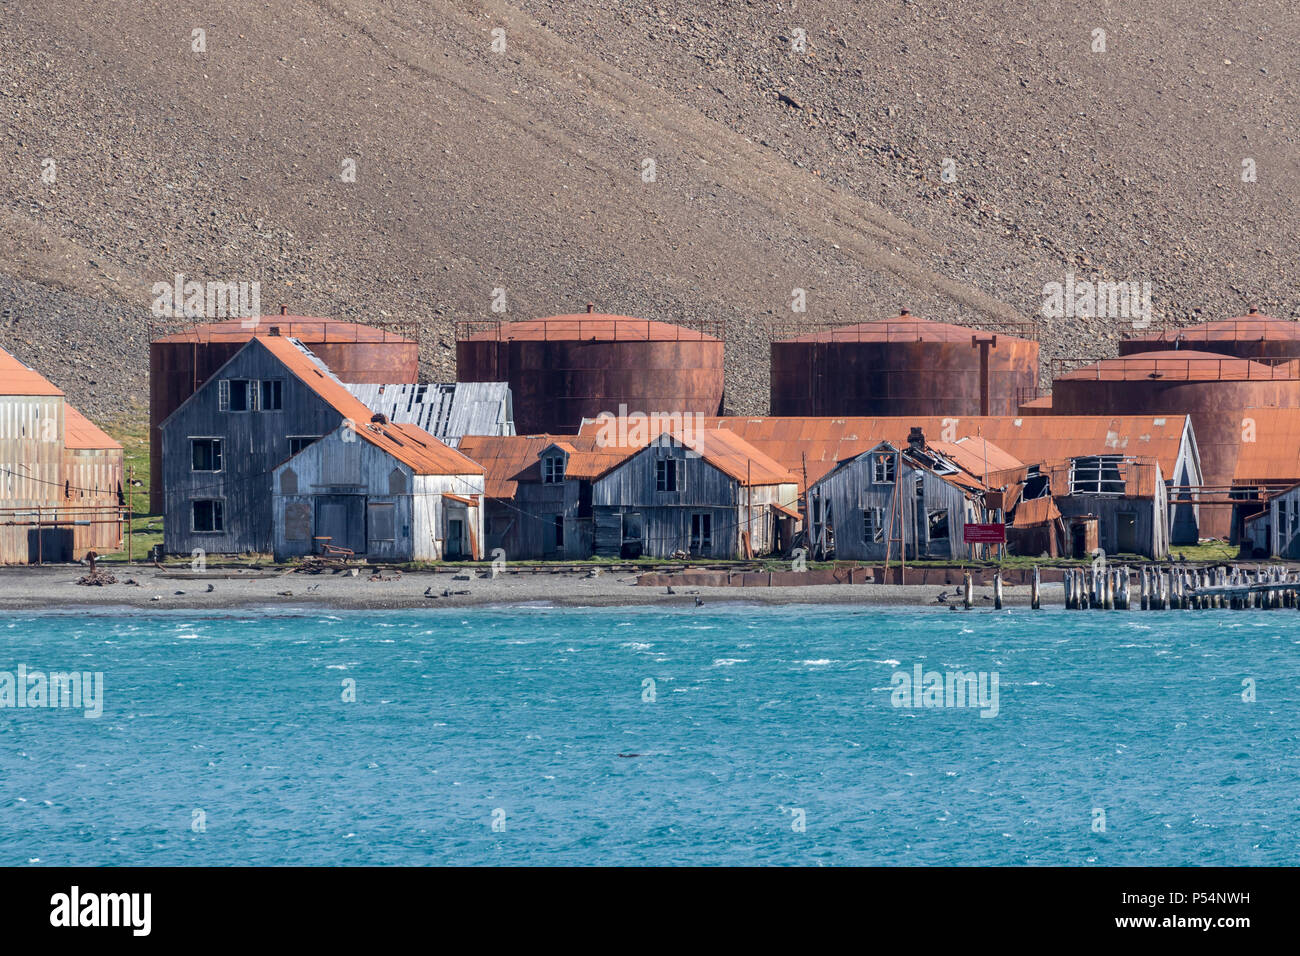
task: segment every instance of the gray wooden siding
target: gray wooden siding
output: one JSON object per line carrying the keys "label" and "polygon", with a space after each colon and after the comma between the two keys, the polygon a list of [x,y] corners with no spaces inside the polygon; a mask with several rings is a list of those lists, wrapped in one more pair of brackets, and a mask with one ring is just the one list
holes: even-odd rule
{"label": "gray wooden siding", "polygon": [[[164,550],[171,554],[189,554],[196,548],[210,553],[273,552],[271,472],[289,457],[288,437],[326,435],[338,427],[343,417],[290,372],[255,339],[232,359],[219,375],[214,375],[161,427],[164,504]],[[218,410],[218,385],[221,379],[282,380],[282,411],[235,412]],[[223,501],[225,531],[221,534],[191,532],[191,501],[206,498]],[[193,471],[190,446],[191,437],[217,437],[222,439],[222,471],[215,474]]]}

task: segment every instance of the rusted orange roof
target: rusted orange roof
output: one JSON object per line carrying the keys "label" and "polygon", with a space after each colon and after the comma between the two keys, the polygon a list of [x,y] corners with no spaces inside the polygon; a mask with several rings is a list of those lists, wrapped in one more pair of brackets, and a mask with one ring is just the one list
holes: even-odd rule
{"label": "rusted orange roof", "polygon": [[4,349],[0,347],[0,395],[62,396],[64,393],[46,378],[21,362]]}
{"label": "rusted orange roof", "polygon": [[252,320],[236,319],[199,325],[154,339],[158,343],[196,342],[203,344],[214,342],[243,342],[255,337],[262,338],[286,337],[298,339],[308,344],[321,344],[329,342],[386,343],[410,342],[411,340],[390,331],[359,323],[329,318],[281,315],[260,316],[255,325],[249,325]]}
{"label": "rusted orange roof", "polygon": [[785,506],[775,502],[769,502],[768,504],[771,509],[781,514],[798,520],[802,520],[803,516],[799,511],[792,507]]}
{"label": "rusted orange roof", "polygon": [[[929,320],[904,312],[895,318],[881,319],[829,329],[782,340],[782,342],[814,343],[823,342],[862,342],[883,343],[906,342],[970,342],[972,335],[989,336],[991,332]],[[1011,340],[1016,337],[997,333],[1000,338]]]}
{"label": "rusted orange roof", "polygon": [[1179,342],[1193,344],[1200,342],[1255,341],[1290,341],[1300,339],[1300,322],[1273,317],[1256,312],[1248,314],[1164,331],[1130,339],[1136,342],[1169,343]]}
{"label": "rusted orange roof", "polygon": [[594,341],[721,341],[712,335],[659,321],[611,314],[582,313],[561,315],[516,322],[501,322],[488,329],[467,336],[464,341]]}
{"label": "rusted orange roof", "polygon": [[1249,408],[1242,413],[1243,439],[1239,445],[1238,459],[1234,470],[1233,483],[1243,485],[1272,484],[1300,482],[1300,409],[1288,408]]}
{"label": "rusted orange roof", "polygon": [[102,449],[122,449],[121,445],[72,406],[65,402],[64,408],[65,418],[64,446],[70,449],[97,450]]}
{"label": "rusted orange roof", "polygon": [[418,474],[483,474],[483,469],[464,454],[447,446],[423,429],[411,424],[371,423],[373,413],[333,376],[328,374],[300,347],[292,340],[275,336],[257,336],[255,341],[274,355],[287,369],[345,418],[353,422],[357,434],[410,467]]}
{"label": "rusted orange roof", "polygon": [[[805,461],[809,485],[817,482],[841,460],[852,457],[886,440],[900,447],[906,444],[911,427],[922,427],[927,439],[982,437],[1018,460],[1029,464],[1084,455],[1121,453],[1157,457],[1165,474],[1173,475],[1187,424],[1187,415],[1160,416],[981,416],[950,418],[936,416],[816,418],[728,417],[704,419],[707,430],[730,430],[797,476],[802,491]],[[582,425],[582,434],[592,434],[603,426],[600,420],[590,420]]]}
{"label": "rusted orange roof", "polygon": [[515,496],[519,476],[529,468],[537,466],[537,457],[543,449],[555,443],[561,437],[542,433],[537,435],[483,436],[464,436],[459,443],[459,450],[482,466],[485,474],[485,492],[487,497],[509,499]]}
{"label": "rusted orange roof", "polygon": [[1054,381],[1096,380],[1109,381],[1133,381],[1157,379],[1163,381],[1214,381],[1267,380],[1290,377],[1291,373],[1284,368],[1277,368],[1247,359],[1229,357],[1219,353],[1179,349],[1144,352],[1108,359],[1075,369],[1057,377]]}
{"label": "rusted orange roof", "polygon": [[1017,458],[994,444],[979,436],[965,436],[953,442],[941,441],[929,441],[928,445],[969,473],[977,475],[1024,468],[1025,464]]}
{"label": "rusted orange roof", "polygon": [[724,430],[697,431],[692,429],[673,434],[682,444],[690,448],[715,467],[745,485],[798,484],[798,479],[777,461],[747,442],[738,434]]}
{"label": "rusted orange roof", "polygon": [[1012,526],[1018,528],[1027,528],[1053,521],[1062,515],[1059,510],[1052,495],[1045,495],[1038,498],[1020,501],[1016,508],[1015,517]]}

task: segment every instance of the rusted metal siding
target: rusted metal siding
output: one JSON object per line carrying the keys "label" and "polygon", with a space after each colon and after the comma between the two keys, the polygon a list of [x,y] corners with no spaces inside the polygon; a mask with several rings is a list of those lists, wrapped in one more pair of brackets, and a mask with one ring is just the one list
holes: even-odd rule
{"label": "rusted metal siding", "polygon": [[[170,554],[188,554],[197,548],[209,553],[271,552],[273,548],[273,519],[271,505],[272,469],[289,458],[289,436],[322,436],[336,430],[343,417],[311,389],[307,387],[264,349],[247,347],[221,372],[221,379],[282,380],[282,411],[226,412],[218,408],[219,380],[211,378],[166,422],[162,432],[163,448],[162,471],[165,551]],[[223,501],[225,529],[222,534],[191,531],[191,501],[201,498]],[[195,437],[222,438],[222,471],[215,474],[193,471],[190,440]]]}
{"label": "rusted metal siding", "polygon": [[123,547],[123,525],[112,520],[118,516],[121,508],[119,494],[124,482],[124,452],[120,449],[65,449],[62,458],[65,486],[64,505],[81,512],[81,516],[96,523],[74,527],[74,551],[80,558],[89,549],[102,553],[119,550]]}
{"label": "rusted metal siding", "polygon": [[[770,408],[772,416],[885,416],[918,415],[970,416],[982,414],[981,349],[973,346],[970,337],[991,338],[991,334],[972,329],[964,339],[949,341],[876,341],[847,338],[827,341],[776,341],[771,344]],[[1039,371],[1039,344],[1033,341],[998,334],[996,346],[988,348],[988,415],[1011,415],[1017,412],[1018,395],[1037,387]]]}
{"label": "rusted metal siding", "polygon": [[513,398],[517,430],[520,434],[547,433],[576,434],[583,419],[605,412],[619,414],[621,404],[627,412],[719,414],[723,402],[723,342],[715,337],[662,323],[624,317],[594,315],[557,317],[503,325],[498,329],[462,338],[457,343],[457,380],[464,382],[508,382]]}
{"label": "rusted metal siding", "polygon": [[[879,483],[874,480],[872,452],[867,452],[833,471],[810,489],[816,524],[814,539],[821,540],[820,526],[829,525],[833,532],[836,560],[884,560],[888,546],[890,557],[899,558],[898,540],[889,545],[889,539],[901,537],[895,489],[896,485],[902,498],[901,536],[906,545],[906,558],[958,558],[966,551],[962,541],[964,524],[981,520],[962,490],[924,469],[914,467],[900,454],[894,453],[896,482]],[[929,533],[928,514],[937,511],[947,512],[948,538],[932,540]],[[868,509],[878,509],[882,540],[867,540],[865,514]],[[922,495],[915,494],[918,480]]]}

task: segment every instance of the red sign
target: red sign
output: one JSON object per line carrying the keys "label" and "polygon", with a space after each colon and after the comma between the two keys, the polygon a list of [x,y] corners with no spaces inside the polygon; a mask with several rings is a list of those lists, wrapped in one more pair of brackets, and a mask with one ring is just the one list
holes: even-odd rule
{"label": "red sign", "polygon": [[1006,542],[1005,523],[989,523],[987,524],[968,524],[964,525],[963,538],[965,543],[986,544],[1002,544]]}

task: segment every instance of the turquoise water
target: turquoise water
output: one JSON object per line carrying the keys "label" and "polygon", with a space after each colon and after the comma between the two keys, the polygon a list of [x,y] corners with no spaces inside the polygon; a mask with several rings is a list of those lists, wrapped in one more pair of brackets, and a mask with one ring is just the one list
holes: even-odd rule
{"label": "turquoise water", "polygon": [[[0,709],[0,865],[191,864],[1294,864],[1300,854],[1300,621],[1296,612],[1080,612],[712,606],[696,609],[502,609],[330,613],[7,615],[0,623],[0,670],[84,670],[104,673],[103,717],[49,709]],[[923,668],[999,673],[997,716],[969,708],[893,707],[891,675]],[[1255,681],[1256,702],[1242,701],[1243,679]],[[1094,830],[1095,809],[1105,812],[1105,833]],[[355,681],[355,703],[343,700],[348,679]]]}

